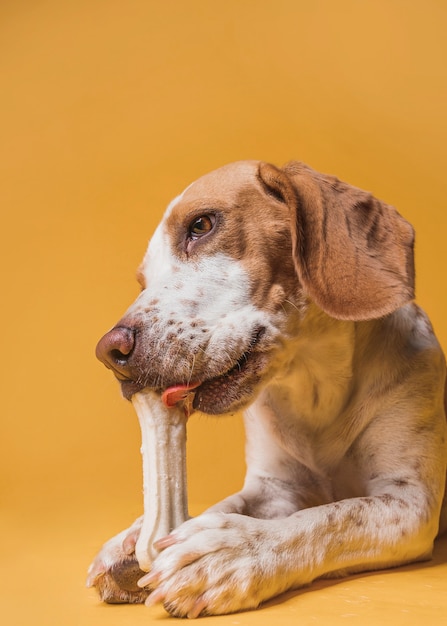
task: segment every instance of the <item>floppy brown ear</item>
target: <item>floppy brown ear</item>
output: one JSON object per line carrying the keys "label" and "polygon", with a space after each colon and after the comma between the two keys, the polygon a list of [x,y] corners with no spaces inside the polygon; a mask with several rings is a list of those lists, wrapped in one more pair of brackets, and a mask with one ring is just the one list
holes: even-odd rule
{"label": "floppy brown ear", "polygon": [[344,183],[333,177],[320,174],[303,164],[294,162],[281,169],[266,163],[260,163],[258,175],[266,191],[287,203],[292,213],[292,242],[294,259],[297,273],[303,288],[319,307],[335,318],[349,320],[365,320],[380,317],[390,313],[414,298],[414,258],[413,254],[414,232],[410,224],[400,216],[396,210],[375,198],[369,193]]}

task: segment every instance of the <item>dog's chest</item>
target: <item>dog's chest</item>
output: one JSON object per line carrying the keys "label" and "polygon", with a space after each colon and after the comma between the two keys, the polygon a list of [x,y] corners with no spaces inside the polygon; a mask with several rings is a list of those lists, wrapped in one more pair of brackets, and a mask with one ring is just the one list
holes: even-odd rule
{"label": "dog's chest", "polygon": [[353,409],[349,401],[351,394],[353,381],[351,359],[346,354],[344,359],[340,358],[336,361],[336,365],[327,366],[331,361],[320,360],[314,367],[302,360],[295,365],[289,376],[275,382],[263,391],[256,404],[261,410],[263,425],[276,440],[279,447],[286,451],[288,455],[320,475],[331,475],[339,467],[352,441],[345,428],[352,419]]}
{"label": "dog's chest", "polygon": [[261,394],[255,404],[245,414],[247,441],[247,461],[253,468],[260,467],[269,474],[276,477],[289,484],[294,485],[302,480],[304,472],[308,477],[310,472],[314,495],[322,503],[361,494],[365,489],[358,469],[354,467],[356,461],[347,453],[350,443],[349,437],[342,436],[338,420],[326,420],[324,426],[322,418],[318,429],[316,422],[299,415],[299,410],[277,413],[280,403],[275,404],[269,394]]}

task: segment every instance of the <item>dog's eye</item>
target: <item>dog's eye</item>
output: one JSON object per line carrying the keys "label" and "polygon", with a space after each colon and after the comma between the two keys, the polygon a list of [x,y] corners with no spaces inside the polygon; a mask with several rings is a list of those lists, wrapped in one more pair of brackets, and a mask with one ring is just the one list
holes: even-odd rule
{"label": "dog's eye", "polygon": [[213,228],[214,224],[214,220],[213,216],[208,215],[204,215],[194,219],[190,224],[188,230],[190,238],[195,239],[199,238],[209,233]]}

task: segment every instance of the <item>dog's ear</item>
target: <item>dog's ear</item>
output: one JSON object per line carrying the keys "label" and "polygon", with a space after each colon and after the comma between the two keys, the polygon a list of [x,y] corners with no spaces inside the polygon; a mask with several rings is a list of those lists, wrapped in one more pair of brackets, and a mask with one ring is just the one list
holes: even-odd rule
{"label": "dog's ear", "polygon": [[390,313],[414,298],[414,258],[413,254],[414,232],[410,224],[393,208],[374,198],[371,194],[342,182],[333,177],[320,174],[303,164],[294,162],[281,169],[266,163],[259,164],[258,176],[266,192],[287,204],[291,212],[292,226],[292,251],[299,280],[306,293],[320,308],[333,317],[348,320],[366,320],[380,317]]}

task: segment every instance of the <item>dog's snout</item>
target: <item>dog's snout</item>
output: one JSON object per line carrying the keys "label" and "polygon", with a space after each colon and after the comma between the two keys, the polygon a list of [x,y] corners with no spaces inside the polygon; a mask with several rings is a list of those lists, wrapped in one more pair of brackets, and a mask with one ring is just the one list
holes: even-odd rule
{"label": "dog's snout", "polygon": [[97,358],[116,373],[127,376],[128,364],[129,358],[133,351],[135,346],[135,334],[132,329],[118,326],[112,329],[101,338],[96,347],[96,354]]}

